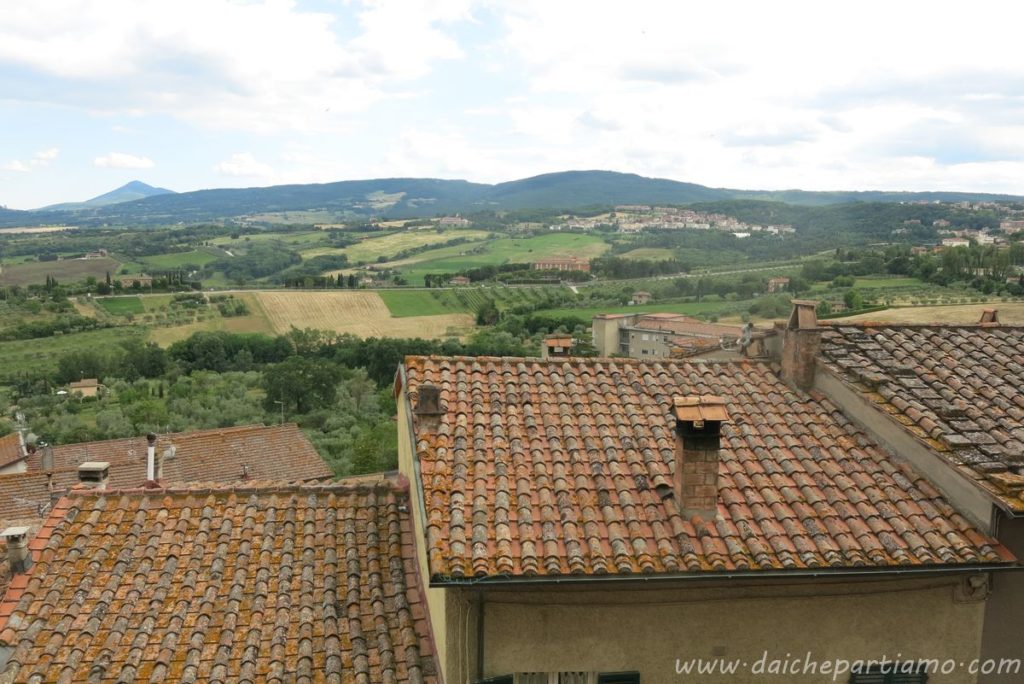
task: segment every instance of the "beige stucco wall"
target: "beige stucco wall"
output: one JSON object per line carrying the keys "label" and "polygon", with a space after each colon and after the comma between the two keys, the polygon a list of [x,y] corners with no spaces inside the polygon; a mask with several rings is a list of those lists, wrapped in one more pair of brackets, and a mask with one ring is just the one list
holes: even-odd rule
{"label": "beige stucco wall", "polygon": [[[838,583],[820,579],[781,585],[754,585],[732,582],[667,590],[625,590],[610,584],[601,591],[581,591],[568,587],[535,591],[488,591],[484,598],[484,677],[527,671],[639,671],[644,684],[697,681],[704,683],[774,681],[793,683],[832,681],[831,675],[753,676],[748,670],[767,652],[774,658],[810,656],[816,660],[889,658],[950,658],[966,663],[978,657],[985,602],[961,602],[954,598],[958,580],[950,577],[911,580]],[[447,684],[469,683],[476,679],[476,590],[451,589],[460,599],[448,604],[460,611],[461,619],[448,621],[448,649],[458,648],[466,660],[450,662],[445,674]],[[714,658],[739,659],[749,665],[734,675],[686,675],[675,673],[677,659]],[[965,670],[932,677],[929,681],[949,683],[974,682],[977,678]],[[835,681],[848,681],[848,673]]]}
{"label": "beige stucco wall", "polygon": [[430,587],[423,523],[423,511],[422,492],[413,464],[415,451],[412,441],[411,430],[411,417],[408,396],[403,388],[397,402],[397,417],[399,470],[410,480],[410,502],[418,564],[421,579],[426,589],[426,595],[439,667],[444,671],[448,671],[447,656],[447,603],[457,597],[448,594],[442,589]]}

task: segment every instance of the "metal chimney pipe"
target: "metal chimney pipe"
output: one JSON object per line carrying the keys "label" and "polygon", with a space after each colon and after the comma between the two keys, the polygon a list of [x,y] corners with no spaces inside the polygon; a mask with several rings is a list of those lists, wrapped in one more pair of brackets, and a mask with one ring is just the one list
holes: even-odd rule
{"label": "metal chimney pipe", "polygon": [[156,478],[156,471],[155,456],[157,436],[155,433],[148,433],[147,438],[148,445],[147,452],[147,481],[154,481]]}

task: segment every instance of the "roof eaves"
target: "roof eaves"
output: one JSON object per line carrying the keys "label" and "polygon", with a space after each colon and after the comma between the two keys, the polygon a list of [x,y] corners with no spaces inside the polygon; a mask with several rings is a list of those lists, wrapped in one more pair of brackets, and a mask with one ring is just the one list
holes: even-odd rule
{"label": "roof eaves", "polygon": [[1016,571],[1024,570],[1024,566],[1004,546],[993,547],[1005,560],[1001,562],[899,566],[798,568],[770,570],[737,570],[698,572],[581,574],[575,575],[493,575],[470,577],[454,577],[435,574],[430,577],[430,587],[479,587],[509,585],[556,585],[621,582],[645,583],[671,581],[780,579],[840,577],[919,576],[968,574],[977,572]]}

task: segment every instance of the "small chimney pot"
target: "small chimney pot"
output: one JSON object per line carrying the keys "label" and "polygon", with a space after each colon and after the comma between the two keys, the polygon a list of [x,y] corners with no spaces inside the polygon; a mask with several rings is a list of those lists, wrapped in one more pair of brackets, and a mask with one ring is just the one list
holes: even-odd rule
{"label": "small chimney pot", "polygon": [[0,536],[6,540],[8,559],[11,575],[24,574],[32,567],[32,557],[28,547],[28,541],[29,527],[9,527],[0,532]]}
{"label": "small chimney pot", "polygon": [[79,482],[94,489],[103,490],[107,488],[109,477],[109,462],[93,461],[89,461],[80,464],[78,468],[78,474]]}

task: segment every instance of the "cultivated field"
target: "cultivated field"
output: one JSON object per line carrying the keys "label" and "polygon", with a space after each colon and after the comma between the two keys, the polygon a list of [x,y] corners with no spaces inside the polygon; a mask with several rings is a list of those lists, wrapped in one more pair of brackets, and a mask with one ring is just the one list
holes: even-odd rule
{"label": "cultivated field", "polygon": [[38,234],[77,230],[77,226],[35,226],[33,227],[13,227],[0,229],[0,234]]}
{"label": "cultivated field", "polygon": [[381,257],[390,257],[406,250],[441,243],[458,238],[464,238],[472,240],[482,239],[487,236],[487,232],[478,230],[446,231],[439,234],[433,230],[405,231],[378,237],[372,237],[344,248],[314,248],[300,252],[304,259],[324,254],[339,253],[345,254],[351,263],[372,262]]}
{"label": "cultivated field", "polygon": [[662,248],[638,248],[618,255],[622,258],[638,260],[651,260],[655,261],[671,259],[676,255],[672,249]]}
{"label": "cultivated field", "polygon": [[115,315],[136,314],[142,314],[145,310],[140,296],[120,296],[122,297],[96,298],[96,303],[108,312]]}
{"label": "cultivated field", "polygon": [[473,325],[473,317],[467,314],[454,314],[393,318],[382,298],[376,292],[288,292],[264,291],[253,293],[276,333],[287,333],[291,327],[321,329],[367,337],[411,337],[438,338],[466,333]]}
{"label": "cultivated field", "polygon": [[924,307],[910,307],[892,308],[882,311],[857,315],[835,320],[844,321],[872,321],[899,323],[952,323],[973,324],[979,321],[984,309],[993,308],[998,310],[1000,323],[1024,324],[1024,303],[991,302],[986,304],[955,305]]}
{"label": "cultivated field", "polygon": [[170,270],[180,268],[186,265],[202,266],[218,259],[218,257],[208,251],[202,250],[194,250],[186,252],[169,253],[139,258],[142,263],[154,269]]}
{"label": "cultivated field", "polygon": [[0,270],[0,285],[16,285],[43,284],[49,274],[63,284],[84,280],[90,275],[101,281],[109,271],[112,275],[117,272],[121,265],[116,260],[109,258],[76,259],[42,262],[30,262],[3,266]]}

